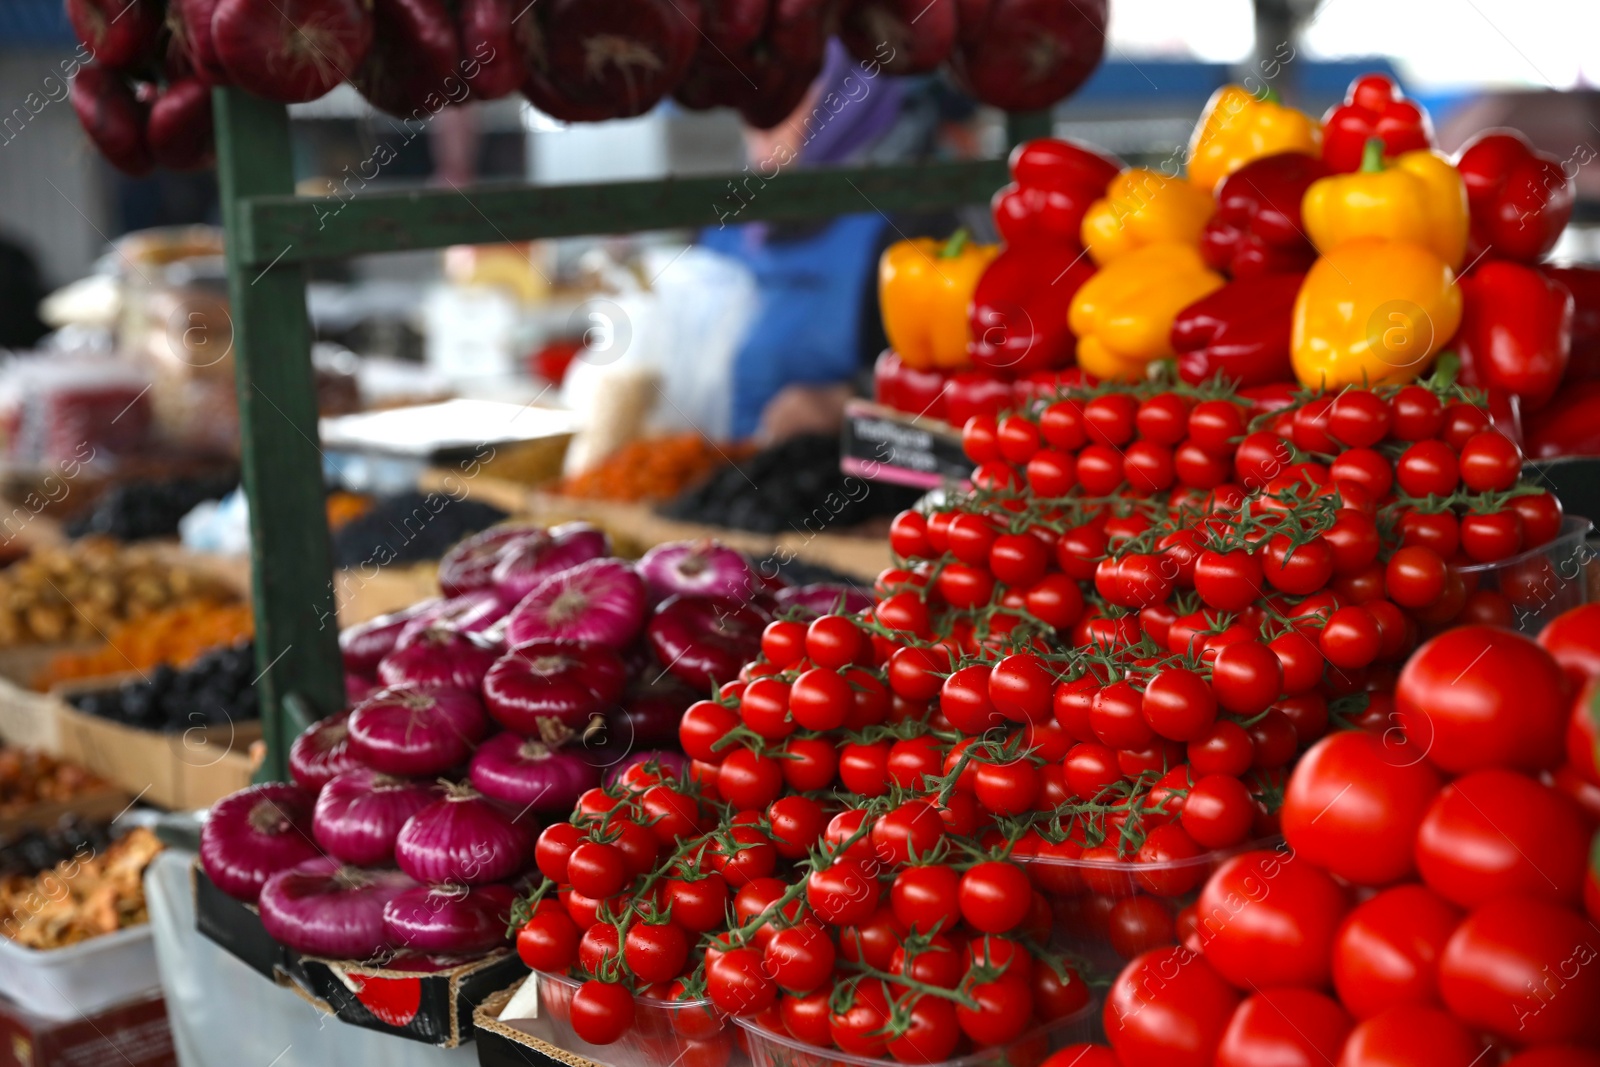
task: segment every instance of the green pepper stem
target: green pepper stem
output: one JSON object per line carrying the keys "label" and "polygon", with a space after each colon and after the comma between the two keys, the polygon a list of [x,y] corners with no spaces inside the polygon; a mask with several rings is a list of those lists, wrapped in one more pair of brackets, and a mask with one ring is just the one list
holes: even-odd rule
{"label": "green pepper stem", "polygon": [[961,253],[969,237],[968,231],[964,228],[960,228],[950,237],[940,251],[939,258],[944,259],[954,258]]}
{"label": "green pepper stem", "polygon": [[1383,170],[1383,159],[1385,143],[1381,137],[1371,137],[1365,142],[1360,170],[1361,173],[1377,173]]}

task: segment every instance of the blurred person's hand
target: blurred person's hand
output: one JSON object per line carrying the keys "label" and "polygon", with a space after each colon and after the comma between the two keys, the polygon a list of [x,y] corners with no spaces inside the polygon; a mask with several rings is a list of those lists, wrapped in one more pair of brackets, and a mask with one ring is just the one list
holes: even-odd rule
{"label": "blurred person's hand", "polygon": [[813,433],[822,434],[837,433],[842,426],[845,404],[854,395],[851,386],[845,383],[819,385],[811,384],[792,384],[779,391],[763,409],[757,434],[758,441],[764,446],[775,444],[796,436]]}

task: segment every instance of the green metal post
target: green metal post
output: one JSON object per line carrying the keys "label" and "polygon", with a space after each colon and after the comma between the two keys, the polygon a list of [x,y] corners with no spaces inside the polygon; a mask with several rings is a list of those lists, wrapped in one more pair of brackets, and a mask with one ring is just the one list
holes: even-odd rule
{"label": "green metal post", "polygon": [[1033,112],[1016,112],[1006,113],[1006,136],[1008,145],[1015,146],[1025,141],[1051,136],[1053,131],[1053,116],[1051,111],[1047,109]]}
{"label": "green metal post", "polygon": [[343,706],[343,679],[338,649],[331,562],[306,302],[307,269],[301,264],[276,263],[270,254],[251,259],[241,238],[241,201],[249,197],[294,192],[287,109],[232,89],[214,90],[218,167],[227,252],[244,489],[251,504],[252,576],[261,715],[268,752],[262,778],[286,779],[288,743],[312,718],[330,714]]}

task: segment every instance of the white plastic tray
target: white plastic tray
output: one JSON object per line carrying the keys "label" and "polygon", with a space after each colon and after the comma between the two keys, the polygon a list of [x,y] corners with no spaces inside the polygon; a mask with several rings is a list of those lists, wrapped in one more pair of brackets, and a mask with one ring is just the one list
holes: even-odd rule
{"label": "white plastic tray", "polygon": [[49,1018],[68,1019],[88,1016],[161,987],[149,924],[142,924],[55,950],[33,950],[0,936],[0,993],[26,1010]]}

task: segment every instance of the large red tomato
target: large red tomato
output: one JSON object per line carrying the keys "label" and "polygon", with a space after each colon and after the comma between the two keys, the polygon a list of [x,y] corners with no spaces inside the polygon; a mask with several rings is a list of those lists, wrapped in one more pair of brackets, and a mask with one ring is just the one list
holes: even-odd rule
{"label": "large red tomato", "polygon": [[1439,987],[1446,1006],[1462,1021],[1518,1044],[1600,1043],[1600,933],[1575,911],[1534,897],[1501,897],[1477,909],[1457,928],[1440,960]]}
{"label": "large red tomato", "polygon": [[1432,764],[1455,775],[1490,766],[1539,771],[1561,762],[1568,707],[1566,679],[1556,661],[1532,640],[1506,629],[1472,624],[1447,630],[1418,649],[1402,670],[1395,693],[1399,722],[1408,739],[1425,751]]}
{"label": "large red tomato", "polygon": [[1461,1023],[1443,1010],[1413,1005],[1394,1007],[1359,1024],[1347,1039],[1337,1067],[1463,1067],[1477,1064],[1484,1047]]}
{"label": "large red tomato", "polygon": [[1251,995],[1234,1012],[1216,1053],[1215,1067],[1325,1067],[1335,1061],[1354,1022],[1339,1004],[1324,994],[1302,989],[1282,988]]}
{"label": "large red tomato", "polygon": [[1297,855],[1356,885],[1379,886],[1402,880],[1414,870],[1413,845],[1418,824],[1443,783],[1432,767],[1407,745],[1391,745],[1388,738],[1351,729],[1325,737],[1305,753],[1289,780],[1281,812],[1283,833]]}
{"label": "large red tomato", "polygon": [[1464,914],[1429,888],[1411,883],[1386,889],[1353,909],[1336,932],[1333,960],[1333,983],[1341,1001],[1359,1019],[1368,1019],[1400,1004],[1438,1006],[1437,979],[1438,959]]}
{"label": "large red tomato", "polygon": [[1600,676],[1600,602],[1578,606],[1566,611],[1547,624],[1538,636],[1538,643],[1554,657],[1576,686]]}
{"label": "large red tomato", "polygon": [[1591,783],[1600,784],[1600,675],[1581,688],[1571,710],[1566,735],[1567,760],[1582,778]]}
{"label": "large red tomato", "polygon": [[1529,895],[1575,905],[1580,902],[1591,830],[1581,809],[1570,798],[1522,774],[1491,768],[1463,776],[1445,788],[1430,807],[1416,834],[1416,859],[1423,880],[1440,895],[1469,909],[1496,897],[1514,894]]}
{"label": "large red tomato", "polygon": [[1291,852],[1260,850],[1241,854],[1222,863],[1203,888],[1196,908],[1206,956],[1219,973],[1239,987],[1257,991],[1280,986],[1326,987],[1330,982],[1333,935],[1349,904],[1342,888],[1323,870]]}
{"label": "large red tomato", "polygon": [[1214,1055],[1228,1021],[1239,1000],[1239,994],[1221,978],[1204,957],[1178,946],[1152,950],[1129,962],[1111,987],[1103,1011],[1103,1024],[1107,1038],[1123,1067],[1212,1067]]}

